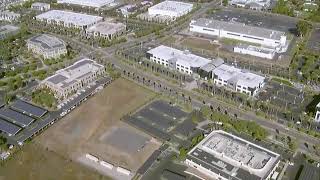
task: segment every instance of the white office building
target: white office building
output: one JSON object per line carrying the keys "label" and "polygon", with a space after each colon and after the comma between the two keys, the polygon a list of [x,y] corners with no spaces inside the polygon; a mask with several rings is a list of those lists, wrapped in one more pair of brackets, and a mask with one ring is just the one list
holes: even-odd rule
{"label": "white office building", "polygon": [[177,18],[187,14],[191,11],[192,11],[193,5],[194,4],[182,2],[176,1],[171,1],[167,0],[148,8],[148,15],[152,17],[162,16],[163,17],[167,17],[173,20],[174,20]]}
{"label": "white office building", "polygon": [[3,11],[0,10],[0,21],[6,21],[10,22],[17,21],[20,17],[21,15],[17,13],[13,12],[7,10]]}
{"label": "white office building", "polygon": [[53,10],[46,12],[36,16],[36,20],[41,21],[43,21],[49,24],[54,24],[63,26],[69,28],[74,28],[85,29],[98,23],[99,22],[103,21],[103,17],[85,14],[59,10]]}
{"label": "white office building", "polygon": [[72,65],[63,69],[59,70],[53,75],[47,78],[40,83],[40,88],[50,88],[55,95],[56,99],[57,98],[63,99],[74,93],[91,83],[95,81],[98,77],[103,75],[105,72],[105,66],[101,65],[90,59],[83,59],[78,61]]}
{"label": "white office building", "polygon": [[68,54],[67,53],[67,51],[65,42],[62,40],[53,36],[45,34],[40,34],[42,35],[37,35],[27,40],[27,44],[28,50],[32,51],[32,52],[37,54],[43,56],[44,59],[54,58],[58,58],[62,55]]}
{"label": "white office building", "polygon": [[31,9],[38,11],[46,11],[50,10],[50,4],[46,3],[36,2],[31,5]]}
{"label": "white office building", "polygon": [[206,65],[211,62],[211,60],[195,55],[186,50],[184,51],[183,51],[162,45],[148,51],[147,54],[147,58],[151,61],[169,68],[177,70],[180,72],[187,74],[193,74],[193,73],[198,71],[199,68]]}
{"label": "white office building", "polygon": [[83,6],[98,8],[100,8],[104,6],[108,5],[115,2],[113,1],[115,0],[58,0],[57,3],[60,4],[67,4]]}
{"label": "white office building", "polygon": [[234,52],[237,53],[248,55],[254,56],[262,58],[271,59],[273,59],[276,53],[276,50],[271,48],[261,47],[250,45],[241,44],[239,45],[234,47]]}
{"label": "white office building", "polygon": [[0,26],[0,40],[6,39],[7,38],[13,35],[15,35],[19,33],[20,29],[19,27],[10,25],[3,25],[5,26]]}
{"label": "white office building", "polygon": [[316,107],[316,111],[315,120],[316,122],[320,122],[320,102],[319,102]]}
{"label": "white office building", "polygon": [[270,47],[277,49],[277,51],[281,51],[286,50],[288,45],[286,36],[284,32],[252,26],[251,26],[236,22],[230,22],[214,20],[212,19],[201,18],[196,20],[192,20],[190,24],[190,31],[196,33],[208,35],[215,36],[219,38],[226,38],[233,39],[250,43],[258,44],[263,46]]}
{"label": "white office building", "polygon": [[126,25],[122,23],[118,23],[110,22],[104,21],[106,22],[100,22],[88,28],[86,31],[87,36],[100,37],[109,40],[111,40],[126,33]]}
{"label": "white office building", "polygon": [[223,86],[225,87],[241,93],[244,93],[250,96],[255,96],[258,92],[265,84],[265,77],[246,71],[235,67],[224,64],[222,64],[216,68],[212,71],[212,75],[214,82],[217,86]]}
{"label": "white office building", "polygon": [[280,159],[280,155],[260,146],[224,131],[219,130],[212,132],[193,148],[188,153],[185,162],[191,169],[187,169],[188,173],[204,179],[233,180],[268,180],[276,173],[276,169],[279,165]]}

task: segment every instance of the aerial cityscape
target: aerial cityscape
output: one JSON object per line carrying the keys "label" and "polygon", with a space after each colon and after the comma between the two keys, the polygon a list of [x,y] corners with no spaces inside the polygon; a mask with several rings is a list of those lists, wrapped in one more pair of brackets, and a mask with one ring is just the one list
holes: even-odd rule
{"label": "aerial cityscape", "polygon": [[0,180],[182,180],[320,180],[320,0],[314,0],[111,0],[0,0]]}

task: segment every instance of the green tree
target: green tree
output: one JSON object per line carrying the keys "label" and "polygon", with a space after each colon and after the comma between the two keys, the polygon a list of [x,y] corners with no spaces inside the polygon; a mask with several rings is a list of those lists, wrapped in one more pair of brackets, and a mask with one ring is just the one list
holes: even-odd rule
{"label": "green tree", "polygon": [[222,2],[223,6],[227,6],[228,4],[228,0],[223,0]]}
{"label": "green tree", "polygon": [[179,154],[179,158],[180,160],[184,160],[186,158],[187,154],[187,150],[186,149],[182,147],[181,149],[180,147]]}
{"label": "green tree", "polygon": [[301,20],[297,23],[296,27],[298,32],[300,36],[305,36],[312,28],[312,24],[309,23],[309,22],[302,20]]}

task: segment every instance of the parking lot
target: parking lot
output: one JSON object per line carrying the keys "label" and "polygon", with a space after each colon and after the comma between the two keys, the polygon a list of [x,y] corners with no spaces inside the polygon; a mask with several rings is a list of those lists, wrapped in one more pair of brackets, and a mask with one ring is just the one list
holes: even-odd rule
{"label": "parking lot", "polygon": [[178,124],[183,122],[187,117],[189,113],[182,111],[180,107],[171,104],[162,100],[158,100],[151,103],[136,113],[132,116],[124,118],[124,121],[135,127],[144,131],[153,136],[162,140],[167,141],[171,139],[169,132]]}
{"label": "parking lot", "polygon": [[313,51],[318,52],[320,51],[320,28],[315,28],[313,31],[311,36],[307,44],[308,48]]}
{"label": "parking lot", "polygon": [[272,29],[280,31],[289,32],[294,34],[296,33],[295,28],[296,30],[296,20],[291,19],[286,17],[268,14],[258,13],[255,12],[249,13],[246,11],[239,9],[224,9],[226,10],[221,10],[216,12],[216,13],[208,15],[208,16],[214,18],[212,19],[227,21],[234,21],[247,24],[248,25],[258,26],[260,27]]}
{"label": "parking lot", "polygon": [[260,93],[259,94],[258,99],[264,101],[268,101],[280,109],[286,110],[290,110],[294,112],[301,112],[301,106],[304,100],[304,94],[298,89],[284,85],[281,84],[277,82],[270,81],[269,83],[268,81],[266,88]]}

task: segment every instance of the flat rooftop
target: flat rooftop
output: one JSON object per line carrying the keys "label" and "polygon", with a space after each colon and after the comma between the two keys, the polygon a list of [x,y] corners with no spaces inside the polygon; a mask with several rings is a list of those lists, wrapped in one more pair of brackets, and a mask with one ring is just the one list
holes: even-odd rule
{"label": "flat rooftop", "polygon": [[236,82],[244,86],[251,87],[253,88],[259,85],[259,83],[264,81],[265,79],[264,77],[247,71],[243,70],[240,69],[230,65],[222,64],[213,70],[213,73],[217,75],[223,79],[228,81],[232,81],[236,83]]}
{"label": "flat rooftop", "polygon": [[40,45],[43,49],[47,49],[48,50],[61,47],[65,47],[66,46],[64,41],[60,39],[50,35],[45,34],[41,34],[30,38],[29,40],[28,38],[28,42],[36,43]]}
{"label": "flat rooftop", "polygon": [[157,4],[149,8],[149,10],[160,10],[164,11],[179,12],[183,12],[188,10],[193,7],[193,4],[189,3],[182,2],[176,1],[168,1],[168,0]]}
{"label": "flat rooftop", "polygon": [[45,81],[61,88],[64,88],[76,83],[76,82],[80,81],[82,77],[92,73],[96,71],[100,68],[104,67],[105,66],[101,65],[90,59],[83,59],[78,61],[72,65],[66,68],[60,70],[56,72],[56,74],[49,77],[44,80]]}
{"label": "flat rooftop", "polygon": [[125,29],[126,26],[122,23],[118,23],[108,22],[104,21],[106,22],[100,22],[94,25],[87,29],[88,32],[98,32],[102,34],[114,34],[124,29]]}
{"label": "flat rooftop", "polygon": [[178,63],[180,62],[183,64],[188,64],[192,67],[201,67],[211,62],[211,60],[193,54],[188,51],[187,50],[183,51],[173,48],[162,45],[148,51],[147,53],[153,54],[164,59],[172,59]]}
{"label": "flat rooftop", "polygon": [[239,44],[241,45],[235,46],[239,48],[248,50],[253,51],[260,52],[266,54],[271,54],[275,53],[275,50],[270,48],[268,48],[256,46],[244,44]]}
{"label": "flat rooftop", "polygon": [[8,25],[3,25],[5,26],[0,26],[0,34],[6,34],[11,32],[18,31],[20,28],[16,26]]}
{"label": "flat rooftop", "polygon": [[69,4],[79,5],[84,6],[100,8],[101,7],[109,4],[115,1],[113,0],[58,0],[57,3],[60,4],[64,3]]}
{"label": "flat rooftop", "polygon": [[224,21],[220,21],[212,19],[202,18],[200,18],[196,20],[192,20],[190,24],[191,25],[199,26],[214,29],[220,29],[226,31],[249,35],[257,37],[269,39],[278,40],[280,41],[281,37],[285,35],[285,32],[283,32],[275,30],[263,28],[254,26],[246,25],[242,23],[231,21],[230,22]]}
{"label": "flat rooftop", "polygon": [[78,26],[85,26],[96,23],[97,22],[102,20],[103,18],[103,17],[85,14],[72,12],[59,10],[52,10],[47,12],[46,12],[36,16],[36,19],[40,19],[41,20],[45,19],[50,20],[61,21],[67,24],[74,24]]}
{"label": "flat rooftop", "polygon": [[280,160],[280,155],[273,152],[250,142],[228,133],[221,130],[213,131],[188,153],[187,159],[191,160],[224,177],[228,179],[237,179],[256,180],[265,179],[271,172]]}

